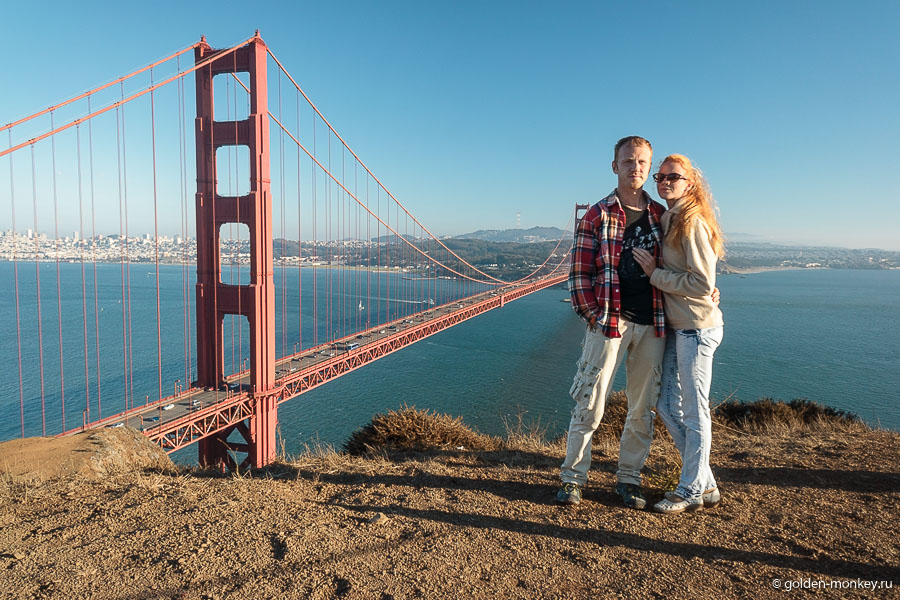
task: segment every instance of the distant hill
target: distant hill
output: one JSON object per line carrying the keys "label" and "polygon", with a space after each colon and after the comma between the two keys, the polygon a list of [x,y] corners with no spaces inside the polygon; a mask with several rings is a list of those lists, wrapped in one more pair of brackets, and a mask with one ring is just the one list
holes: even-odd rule
{"label": "distant hill", "polygon": [[572,236],[571,232],[567,232],[555,227],[535,227],[528,229],[483,230],[481,230],[461,235],[453,236],[457,239],[474,239],[495,242],[506,242],[529,243],[544,242],[551,241],[555,242],[564,236]]}
{"label": "distant hill", "polygon": [[377,243],[399,243],[401,237],[411,242],[415,242],[418,238],[416,236],[407,234],[403,234],[400,236],[393,234],[389,234],[378,237],[372,237],[370,241]]}
{"label": "distant hill", "polygon": [[782,244],[739,242],[728,240],[725,259],[720,262],[720,270],[779,267],[800,268],[840,268],[863,269],[900,269],[900,252],[876,249],[855,249],[815,246],[803,246]]}

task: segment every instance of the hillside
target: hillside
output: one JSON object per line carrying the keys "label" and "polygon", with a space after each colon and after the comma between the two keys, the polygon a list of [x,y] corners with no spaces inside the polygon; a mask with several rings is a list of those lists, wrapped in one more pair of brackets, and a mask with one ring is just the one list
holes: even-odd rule
{"label": "hillside", "polygon": [[[336,598],[682,598],[785,598],[784,588],[803,581],[836,581],[838,588],[817,592],[819,597],[844,598],[890,597],[900,586],[900,473],[900,433],[869,429],[840,415],[830,417],[799,407],[719,411],[714,428],[713,464],[724,497],[720,506],[691,515],[666,516],[623,508],[613,493],[617,435],[625,411],[621,394],[611,402],[608,418],[595,440],[593,470],[581,505],[564,508],[552,503],[564,446],[516,424],[504,440],[480,435],[453,419],[409,411],[379,417],[348,444],[357,452],[371,445],[376,451],[358,456],[318,449],[255,473],[225,476],[207,472],[135,469],[100,478],[85,476],[39,480],[0,475],[0,598],[181,598],[185,599]],[[676,470],[670,441],[661,433],[653,446],[647,474],[651,494],[658,498]],[[892,583],[890,591],[852,588],[869,581]],[[7,445],[0,445],[0,466],[8,460]]]}
{"label": "hillside", "polygon": [[726,251],[726,256],[719,266],[724,270],[781,267],[798,268],[876,269],[876,270],[900,268],[900,252],[875,249],[853,249],[829,247],[795,246],[764,243],[752,243],[728,241]]}
{"label": "hillside", "polygon": [[567,231],[554,227],[533,227],[528,229],[482,230],[460,235],[454,237],[454,239],[474,239],[492,242],[508,242],[529,243],[554,241],[554,243],[563,237],[572,238],[572,232]]}

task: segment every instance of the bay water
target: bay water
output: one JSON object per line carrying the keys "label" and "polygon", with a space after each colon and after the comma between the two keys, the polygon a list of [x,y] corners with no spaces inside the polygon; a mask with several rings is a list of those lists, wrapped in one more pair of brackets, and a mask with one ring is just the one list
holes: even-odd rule
{"label": "bay water", "polygon": [[[56,264],[39,264],[42,308],[37,313],[35,265],[0,263],[0,359],[7,369],[0,383],[0,441],[21,435],[21,413],[25,414],[25,435],[61,432],[60,388],[65,388],[67,428],[77,427],[90,409],[92,418],[121,411],[127,402],[140,403],[169,393],[193,374],[193,269],[174,265],[160,265],[163,377],[158,373],[154,265],[131,265],[131,323],[122,314],[121,265],[97,265],[97,313],[93,313],[93,274],[82,293],[81,265],[60,264],[60,299],[56,292]],[[567,291],[555,288],[532,294],[435,335],[280,405],[279,433],[289,454],[314,441],[339,447],[354,430],[366,424],[374,414],[408,406],[461,416],[466,423],[487,434],[503,434],[506,421],[523,419],[544,424],[550,437],[564,433],[573,401],[567,396],[585,327],[566,301]],[[719,276],[726,335],[715,357],[712,391],[713,401],[804,398],[857,414],[870,424],[900,431],[900,271],[802,270]],[[339,312],[357,319],[359,289],[338,289],[327,281],[335,272],[304,270],[276,268],[276,290],[283,289],[278,278],[287,277],[285,290],[303,284],[304,339],[279,338],[279,356],[339,332]],[[391,304],[405,314],[424,308],[423,299],[440,302],[466,291],[445,283],[443,288],[408,292],[409,301]],[[326,292],[341,299],[332,305],[330,326],[321,316],[315,330],[310,308],[313,276],[317,279],[318,302],[326,303]],[[226,361],[226,367],[246,353],[246,332],[226,325]],[[400,273],[378,273],[385,290],[402,286]],[[190,447],[174,456],[180,462],[192,462],[197,452]],[[297,307],[297,296],[288,292],[275,306]],[[59,341],[62,337],[65,385],[59,383]],[[123,369],[122,355],[128,351],[133,358],[130,374]],[[131,349],[123,344],[122,327],[132,330]],[[299,331],[299,324],[287,317],[284,331]],[[624,387],[624,367],[616,377],[615,388]],[[103,406],[96,407],[97,384],[102,390]],[[18,278],[18,320],[13,281]],[[41,399],[47,407],[45,423],[41,423]],[[22,386],[18,372],[18,355],[22,354]],[[43,341],[37,344],[38,313]],[[90,317],[86,336],[82,315]],[[283,335],[279,315],[275,334]]]}
{"label": "bay water", "polygon": [[[549,289],[530,295],[428,339],[307,394],[280,409],[281,428],[289,449],[314,439],[338,445],[375,413],[410,405],[464,417],[464,421],[484,433],[503,434],[507,420],[514,423],[520,418],[545,425],[549,438],[566,432],[573,402],[568,395],[584,331],[583,323],[562,299],[569,295],[564,289]],[[766,272],[744,276],[728,275],[718,278],[725,324],[724,340],[715,357],[712,389],[713,405],[728,398],[750,401],[765,397],[783,400],[802,398],[855,413],[869,424],[900,431],[900,271],[807,270]],[[624,365],[616,376],[615,389],[625,388]]]}

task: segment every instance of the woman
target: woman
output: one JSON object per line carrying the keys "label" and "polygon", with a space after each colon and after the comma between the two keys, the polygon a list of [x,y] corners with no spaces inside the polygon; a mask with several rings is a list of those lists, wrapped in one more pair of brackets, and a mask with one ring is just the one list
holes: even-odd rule
{"label": "woman", "polygon": [[673,330],[667,335],[658,413],[666,425],[682,458],[682,470],[678,487],[653,507],[655,511],[668,514],[694,511],[717,504],[721,498],[709,464],[711,437],[709,397],[714,352],[722,340],[723,324],[721,311],[711,297],[715,284],[715,269],[718,258],[723,256],[724,244],[710,192],[701,172],[683,155],[674,154],[666,157],[654,177],[660,197],[668,203],[669,210],[662,217],[664,240],[661,245],[662,267],[658,269],[654,257],[645,251],[635,250],[635,258],[650,278],[651,284],[664,292],[667,325]]}

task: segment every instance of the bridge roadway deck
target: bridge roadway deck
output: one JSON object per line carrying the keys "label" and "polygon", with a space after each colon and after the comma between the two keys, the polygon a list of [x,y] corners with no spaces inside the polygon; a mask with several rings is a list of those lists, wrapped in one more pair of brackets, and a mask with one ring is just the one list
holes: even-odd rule
{"label": "bridge roadway deck", "polygon": [[[526,295],[565,281],[566,275],[555,275],[522,285],[502,287],[446,304],[311,348],[276,361],[276,386],[270,393],[276,395],[279,404],[386,355],[452,326]],[[191,388],[154,402],[139,406],[80,428],[66,432],[62,435],[99,427],[131,426],[139,429],[169,452],[182,448],[210,435],[246,420],[252,415],[255,400],[251,394],[249,370],[226,377],[226,386],[222,389]]]}

